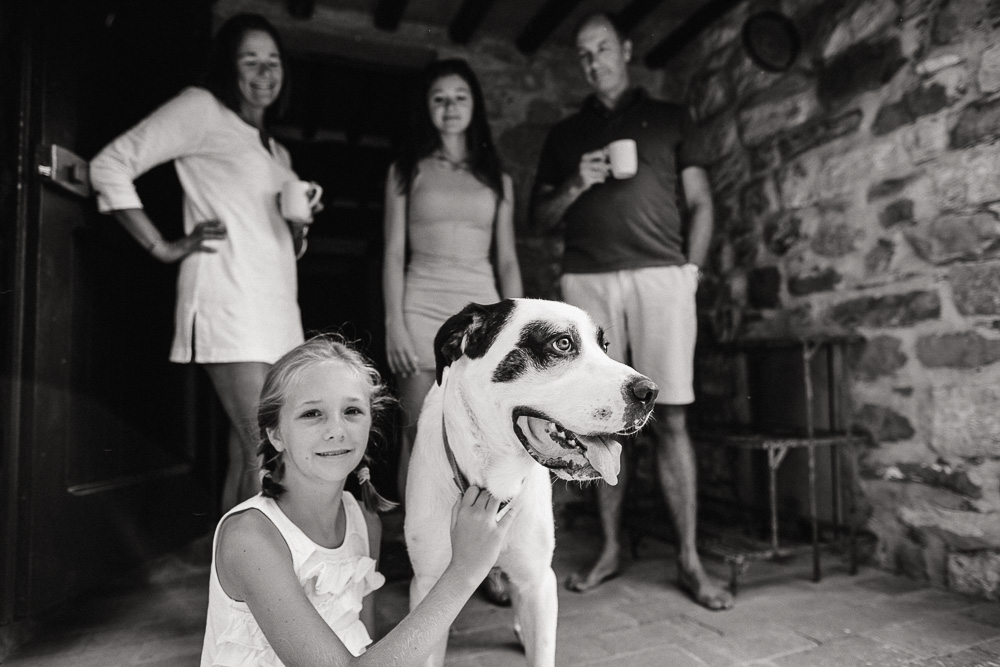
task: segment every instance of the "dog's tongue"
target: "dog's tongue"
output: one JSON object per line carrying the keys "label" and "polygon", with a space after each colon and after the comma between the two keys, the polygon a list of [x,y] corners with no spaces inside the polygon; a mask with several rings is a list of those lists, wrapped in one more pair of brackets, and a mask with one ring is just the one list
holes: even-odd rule
{"label": "dog's tongue", "polygon": [[606,482],[611,485],[617,485],[618,475],[620,470],[622,445],[615,440],[607,438],[584,436],[577,437],[585,446],[585,455],[594,469],[598,471]]}

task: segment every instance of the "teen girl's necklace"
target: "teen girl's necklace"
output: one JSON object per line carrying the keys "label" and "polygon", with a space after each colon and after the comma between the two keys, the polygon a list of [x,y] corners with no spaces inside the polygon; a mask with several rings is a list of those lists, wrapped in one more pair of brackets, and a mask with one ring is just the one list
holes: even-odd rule
{"label": "teen girl's necklace", "polygon": [[468,168],[468,162],[464,159],[457,161],[451,158],[440,149],[438,149],[431,155],[437,160],[446,164],[453,170],[463,170]]}

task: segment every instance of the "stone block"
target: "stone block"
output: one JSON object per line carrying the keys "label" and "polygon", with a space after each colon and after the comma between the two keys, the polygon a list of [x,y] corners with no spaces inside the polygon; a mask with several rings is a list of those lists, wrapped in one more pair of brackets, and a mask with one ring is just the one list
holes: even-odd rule
{"label": "stone block", "polygon": [[753,146],[761,143],[768,138],[785,131],[789,128],[803,124],[818,112],[819,106],[814,92],[810,89],[790,95],[775,96],[740,110],[738,116],[742,137],[745,144]]}
{"label": "stone block", "polygon": [[902,53],[904,57],[914,60],[919,60],[927,54],[930,40],[930,18],[925,15],[906,20],[901,24],[899,32]]}
{"label": "stone block", "polygon": [[724,72],[714,72],[699,76],[690,83],[689,98],[694,111],[694,117],[696,121],[701,122],[709,118],[727,106],[731,103],[731,96],[729,86]]}
{"label": "stone block", "polygon": [[945,69],[954,67],[964,62],[961,56],[952,53],[939,55],[922,61],[915,66],[915,72],[921,76],[926,77],[934,74]]}
{"label": "stone block", "polygon": [[803,296],[818,292],[831,291],[841,282],[842,276],[834,269],[829,267],[819,271],[807,274],[793,276],[788,279],[788,292],[794,296]]}
{"label": "stone block", "polygon": [[862,351],[854,365],[855,372],[859,378],[865,381],[873,381],[879,378],[892,375],[898,370],[904,367],[908,359],[907,355],[902,351],[902,340],[893,336],[883,335],[873,337],[866,342]]}
{"label": "stone block", "polygon": [[733,236],[732,242],[734,266],[744,269],[749,269],[753,268],[759,255],[760,245],[760,240],[759,235],[755,230]]}
{"label": "stone block", "polygon": [[961,159],[962,167],[965,171],[963,177],[967,180],[966,195],[966,204],[976,205],[1000,200],[1000,145],[994,144],[989,146],[977,147],[964,152]]}
{"label": "stone block", "polygon": [[895,245],[891,239],[880,238],[876,242],[865,255],[864,261],[865,273],[869,276],[874,276],[885,273],[891,267],[893,259],[895,255]]}
{"label": "stone block", "polygon": [[722,159],[707,166],[707,172],[713,193],[729,190],[737,190],[746,180],[749,169],[747,153],[741,150],[737,150],[726,155]]}
{"label": "stone block", "polygon": [[817,201],[818,160],[811,156],[803,156],[784,167],[779,174],[779,186],[781,193],[783,205],[787,208],[801,208]]}
{"label": "stone block", "polygon": [[864,2],[859,4],[852,14],[845,20],[838,24],[827,40],[822,50],[822,56],[824,60],[828,60],[848,47],[877,33],[890,23],[898,19],[899,15],[899,9],[896,2]]}
{"label": "stone block", "polygon": [[867,198],[869,202],[875,199],[892,197],[898,195],[903,192],[909,182],[913,181],[912,177],[902,177],[900,178],[892,178],[883,180],[872,185],[869,189],[867,194]]}
{"label": "stone block", "polygon": [[991,263],[964,265],[952,268],[949,275],[949,280],[952,286],[953,300],[958,311],[963,315],[969,316],[982,315],[1000,315],[1000,263],[992,262]]}
{"label": "stone block", "polygon": [[789,160],[806,151],[817,147],[837,138],[848,135],[856,131],[860,125],[863,114],[858,108],[837,116],[815,119],[780,135],[776,140],[777,147],[783,159]]}
{"label": "stone block", "polygon": [[[934,450],[945,456],[967,458],[981,457],[985,458],[1000,457],[1000,411],[996,410],[1000,402],[1000,387],[988,384],[965,383],[932,388],[930,407],[930,443]],[[997,521],[997,530],[1000,534],[1000,521]]]}
{"label": "stone block", "polygon": [[1000,90],[1000,44],[995,44],[984,50],[981,56],[977,77],[980,92],[985,93],[992,93]]}
{"label": "stone block", "polygon": [[913,163],[918,164],[932,159],[948,149],[950,141],[948,127],[948,119],[943,115],[920,118],[912,125],[902,130],[900,139]]}
{"label": "stone block", "polygon": [[741,49],[739,58],[734,62],[733,84],[735,91],[735,96],[738,101],[742,101],[749,96],[772,87],[782,78],[783,74],[764,71],[749,59],[747,55]]}
{"label": "stone block", "polygon": [[904,416],[887,407],[870,404],[865,404],[854,413],[854,425],[859,429],[869,434],[878,443],[908,440],[915,435],[915,431],[909,420]]}
{"label": "stone block", "polygon": [[780,201],[774,181],[769,177],[762,177],[750,182],[743,188],[741,196],[741,211],[744,219],[756,225],[779,211],[780,207]]}
{"label": "stone block", "polygon": [[916,344],[916,356],[925,367],[932,368],[944,367],[951,368],[979,368],[1000,361],[1000,340],[986,338],[973,331],[954,333],[927,335],[919,337]]}
{"label": "stone block", "polygon": [[894,469],[900,477],[900,481],[924,484],[977,500],[983,496],[982,489],[970,479],[968,471],[961,465],[954,467],[942,460],[932,464],[900,462]]}
{"label": "stone block", "polygon": [[935,264],[944,264],[960,260],[972,260],[997,256],[1000,251],[1000,222],[993,214],[983,212],[968,216],[960,216],[950,215],[942,216],[919,228],[906,231],[906,238],[921,258]]}
{"label": "stone block", "polygon": [[974,102],[965,107],[959,114],[952,133],[951,145],[955,148],[963,148],[976,144],[991,141],[1000,136],[1000,100],[982,100]]}
{"label": "stone block", "polygon": [[723,115],[715,118],[703,125],[696,131],[692,140],[693,146],[692,150],[699,155],[708,163],[716,162],[740,149],[740,144],[736,126],[727,116]]}
{"label": "stone block", "polygon": [[780,297],[781,275],[779,270],[775,267],[761,267],[752,269],[749,273],[747,282],[749,306],[756,308],[775,308],[780,306]]}
{"label": "stone block", "polygon": [[975,552],[961,553],[951,553],[948,557],[948,578],[949,588],[958,592],[981,597],[992,600],[1000,600],[1000,551],[992,550],[984,550]]}
{"label": "stone block", "polygon": [[935,291],[912,291],[906,293],[877,296],[865,296],[838,303],[831,309],[829,315],[834,323],[847,327],[855,327],[859,326],[874,328],[907,327],[925,321],[939,319],[941,312],[940,296]]}
{"label": "stone block", "polygon": [[942,210],[959,210],[965,207],[968,200],[968,187],[966,179],[966,170],[958,166],[941,165],[933,170],[932,175],[934,182],[934,188],[937,193]]}
{"label": "stone block", "polygon": [[908,199],[901,199],[888,204],[879,214],[879,221],[882,227],[888,229],[901,224],[912,225],[914,222],[914,204],[912,200]]}
{"label": "stone block", "polygon": [[854,44],[821,66],[818,75],[817,95],[824,104],[836,104],[865,92],[879,88],[889,82],[907,60],[902,54],[899,38],[894,37]]}
{"label": "stone block", "polygon": [[774,170],[781,166],[783,159],[777,141],[770,141],[758,146],[748,148],[748,157],[751,169],[755,173]]}
{"label": "stone block", "polygon": [[942,69],[932,74],[928,80],[940,86],[944,87],[948,105],[953,104],[964,96],[968,90],[968,83],[969,75],[966,67],[960,65]]}
{"label": "stone block", "polygon": [[864,236],[864,232],[848,222],[843,215],[844,214],[828,214],[824,216],[816,233],[811,239],[810,248],[817,254],[824,257],[835,258],[845,257],[855,250],[857,242]]}
{"label": "stone block", "polygon": [[936,8],[941,2],[941,0],[903,0],[901,15],[902,20],[909,19],[919,15],[922,15]]}
{"label": "stone block", "polygon": [[958,17],[950,3],[943,3],[942,9],[934,16],[931,27],[931,37],[934,44],[941,45],[945,45],[953,43],[956,39],[960,31]]}
{"label": "stone block", "polygon": [[[903,505],[898,508],[896,514],[900,522],[912,531],[923,534],[924,538],[938,540],[953,550],[964,551],[1000,548],[1000,525],[994,514],[986,514],[960,509],[949,508],[926,502],[918,506]],[[922,489],[920,485],[910,485],[909,489]],[[941,573],[946,572],[946,557]]]}
{"label": "stone block", "polygon": [[763,233],[763,240],[769,252],[778,257],[784,256],[802,237],[801,229],[802,223],[798,215],[787,214],[772,218],[764,224]]}
{"label": "stone block", "polygon": [[824,161],[819,175],[818,186],[820,199],[836,199],[866,186],[868,177],[872,170],[872,156],[869,150],[861,149],[845,153],[832,155]]}
{"label": "stone block", "polygon": [[882,141],[873,141],[866,148],[871,157],[871,171],[867,176],[869,182],[890,179],[908,178],[913,176],[915,171],[912,159],[901,142],[896,137]]}
{"label": "stone block", "polygon": [[944,86],[938,83],[930,83],[920,85],[908,91],[897,101],[883,105],[877,113],[872,125],[872,132],[876,135],[886,134],[917,119],[918,117],[934,113],[947,107],[949,103],[947,92]]}

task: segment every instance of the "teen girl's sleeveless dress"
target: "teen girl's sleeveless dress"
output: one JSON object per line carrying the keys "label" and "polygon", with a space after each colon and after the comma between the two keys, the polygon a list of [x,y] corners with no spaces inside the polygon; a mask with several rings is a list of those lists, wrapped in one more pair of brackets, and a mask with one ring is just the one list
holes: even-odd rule
{"label": "teen girl's sleeveless dress", "polygon": [[480,181],[464,166],[457,166],[442,158],[431,156],[421,161],[409,195],[407,230],[411,254],[406,273],[403,307],[405,323],[414,344],[422,371],[435,369],[434,338],[443,322],[472,302],[488,304],[499,300],[490,254],[497,203],[495,192]]}

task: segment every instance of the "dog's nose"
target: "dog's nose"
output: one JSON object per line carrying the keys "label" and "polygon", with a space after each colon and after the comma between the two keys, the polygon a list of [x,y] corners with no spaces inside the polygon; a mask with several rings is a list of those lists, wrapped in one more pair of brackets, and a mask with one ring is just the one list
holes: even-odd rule
{"label": "dog's nose", "polygon": [[658,394],[658,386],[646,377],[639,377],[631,381],[629,388],[633,396],[641,402],[645,408],[650,408],[653,402]]}

